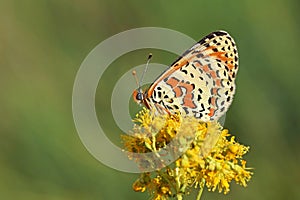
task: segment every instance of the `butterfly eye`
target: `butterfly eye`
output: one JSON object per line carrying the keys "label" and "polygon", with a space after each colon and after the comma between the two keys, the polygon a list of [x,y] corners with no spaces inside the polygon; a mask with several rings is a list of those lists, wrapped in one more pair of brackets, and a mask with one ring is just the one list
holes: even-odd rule
{"label": "butterfly eye", "polygon": [[140,92],[139,91],[136,95],[136,99],[140,101],[143,100],[143,94]]}

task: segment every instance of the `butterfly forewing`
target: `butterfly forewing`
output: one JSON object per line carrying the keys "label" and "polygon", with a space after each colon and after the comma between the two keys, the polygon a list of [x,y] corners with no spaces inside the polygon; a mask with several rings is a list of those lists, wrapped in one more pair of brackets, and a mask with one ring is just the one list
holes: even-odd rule
{"label": "butterfly forewing", "polygon": [[235,79],[238,68],[238,55],[235,43],[229,34],[224,31],[219,31],[209,34],[189,49],[166,70],[150,87],[145,95],[147,103],[152,107],[160,111],[165,111],[169,113],[180,112],[200,119],[206,121],[218,120],[228,109],[232,101],[235,90]]}

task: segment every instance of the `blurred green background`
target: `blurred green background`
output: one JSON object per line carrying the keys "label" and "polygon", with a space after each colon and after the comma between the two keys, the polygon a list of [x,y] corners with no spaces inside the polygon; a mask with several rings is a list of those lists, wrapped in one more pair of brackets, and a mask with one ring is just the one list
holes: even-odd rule
{"label": "blurred green background", "polygon": [[[96,1],[38,0],[16,1],[1,0],[0,5],[0,90],[1,94],[0,103],[0,199],[47,199],[51,200],[108,199],[147,199],[147,194],[133,193],[131,186],[137,175],[119,172],[103,165],[90,155],[80,141],[73,122],[71,105],[73,81],[80,65],[89,52],[100,42],[117,33],[133,28],[148,26],[163,27],[173,29],[188,35],[197,40],[213,31],[221,29],[228,31],[235,39],[239,49],[240,65],[237,81],[237,92],[225,124],[241,143],[252,146],[247,156],[248,165],[255,168],[253,177],[246,189],[233,184],[228,195],[219,194],[205,191],[202,199],[300,199],[300,158],[299,154],[300,108],[299,82],[300,78],[299,53],[300,20],[298,0],[235,1],[231,0],[157,1],[118,0],[114,1]],[[122,74],[133,66],[143,64],[149,51],[143,50],[122,56],[110,67],[101,83],[104,86],[97,91],[97,111],[100,119],[107,117],[105,124],[106,131],[115,143],[119,143],[119,132],[112,120],[109,108],[104,108],[109,101],[113,85]],[[169,64],[177,57],[165,52],[152,51],[154,55],[153,62]]]}

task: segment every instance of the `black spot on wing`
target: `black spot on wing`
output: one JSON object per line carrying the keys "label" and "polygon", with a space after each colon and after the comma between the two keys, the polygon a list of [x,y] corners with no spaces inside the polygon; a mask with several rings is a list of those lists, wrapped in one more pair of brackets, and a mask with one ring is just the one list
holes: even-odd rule
{"label": "black spot on wing", "polygon": [[183,111],[184,110],[186,114],[189,114],[188,108],[187,107],[183,107]]}
{"label": "black spot on wing", "polygon": [[173,108],[171,106],[167,105],[164,106],[169,110],[173,110]]}
{"label": "black spot on wing", "polygon": [[157,95],[155,90],[154,90],[152,95],[155,99],[156,98],[156,94]]}
{"label": "black spot on wing", "polygon": [[195,56],[198,58],[200,58],[204,56],[202,53],[199,53]]}
{"label": "black spot on wing", "polygon": [[174,101],[172,98],[168,100],[169,103],[173,103]]}
{"label": "black spot on wing", "polygon": [[179,108],[175,103],[174,108],[178,110]]}
{"label": "black spot on wing", "polygon": [[198,111],[201,112],[205,111],[204,104],[202,102],[201,105],[200,105],[202,109]]}
{"label": "black spot on wing", "polygon": [[158,98],[161,98],[162,94],[162,92],[160,91],[158,91]]}
{"label": "black spot on wing", "polygon": [[209,97],[208,102],[209,106],[211,103],[211,97]]}
{"label": "black spot on wing", "polygon": [[223,31],[217,31],[212,33],[215,34],[217,36],[222,36],[227,35],[227,32]]}
{"label": "black spot on wing", "polygon": [[228,35],[226,32],[222,31],[216,31],[214,32],[213,32],[209,34],[203,38],[197,43],[202,44],[203,44],[207,42],[207,40],[210,40],[217,36],[221,36]]}
{"label": "black spot on wing", "polygon": [[210,63],[207,64],[207,65],[210,70],[214,70],[213,69]]}
{"label": "black spot on wing", "polygon": [[225,102],[226,101],[222,101],[221,104],[221,106],[224,106]]}
{"label": "black spot on wing", "polygon": [[231,96],[227,97],[227,102],[229,102],[231,98],[229,97]]}
{"label": "black spot on wing", "polygon": [[202,99],[200,94],[198,94],[197,99],[197,101],[200,101]]}
{"label": "black spot on wing", "polygon": [[199,60],[195,60],[194,62],[199,64],[199,65],[203,66],[202,62]]}
{"label": "black spot on wing", "polygon": [[189,73],[188,72],[187,70],[181,68],[180,71],[181,71],[185,74]]}

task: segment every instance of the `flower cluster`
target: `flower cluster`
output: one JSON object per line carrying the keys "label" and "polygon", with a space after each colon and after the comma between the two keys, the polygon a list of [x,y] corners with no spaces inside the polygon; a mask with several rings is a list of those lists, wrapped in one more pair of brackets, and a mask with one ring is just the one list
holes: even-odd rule
{"label": "flower cluster", "polygon": [[237,183],[245,187],[250,179],[252,174],[251,169],[246,167],[246,161],[241,157],[249,151],[250,148],[236,142],[235,137],[230,135],[227,130],[222,128],[217,122],[212,122],[204,123],[192,117],[182,116],[179,114],[156,116],[151,111],[144,109],[136,116],[134,128],[129,135],[122,135],[125,148],[128,152],[128,156],[136,162],[143,172],[133,185],[134,191],[141,192],[148,191],[154,200],[162,200],[174,197],[180,199],[191,192],[192,188],[199,188],[197,199],[199,199],[205,186],[210,191],[217,191],[225,194],[229,192],[230,188],[230,184],[233,180]]}

